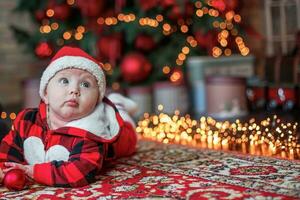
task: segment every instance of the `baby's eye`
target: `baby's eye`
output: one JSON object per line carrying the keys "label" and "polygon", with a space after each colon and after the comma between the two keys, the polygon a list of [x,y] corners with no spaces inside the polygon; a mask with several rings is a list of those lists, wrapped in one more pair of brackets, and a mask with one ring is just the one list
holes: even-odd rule
{"label": "baby's eye", "polygon": [[59,83],[64,84],[68,84],[69,82],[67,78],[61,78],[60,80],[59,78]]}
{"label": "baby's eye", "polygon": [[89,88],[90,87],[90,83],[88,82],[83,82],[80,84],[82,87]]}

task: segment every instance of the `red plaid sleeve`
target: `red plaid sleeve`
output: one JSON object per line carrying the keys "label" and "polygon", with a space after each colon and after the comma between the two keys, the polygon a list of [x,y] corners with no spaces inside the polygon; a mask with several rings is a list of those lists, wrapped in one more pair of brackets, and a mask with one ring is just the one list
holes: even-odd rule
{"label": "red plaid sleeve", "polygon": [[3,139],[0,144],[0,164],[1,162],[0,166],[2,169],[3,162],[9,162],[7,161],[20,163],[22,164],[26,164],[24,159],[23,150],[23,136],[19,133],[18,129],[19,131],[20,126],[22,126],[22,120],[26,112],[27,111],[22,111],[24,112],[20,112],[14,122],[10,131]]}
{"label": "red plaid sleeve", "polygon": [[120,132],[119,138],[117,140],[113,145],[115,155],[117,158],[120,157],[128,156],[132,154],[136,151],[137,137],[137,135],[134,129],[130,123],[128,122],[124,122],[124,124],[121,129]]}
{"label": "red plaid sleeve", "polygon": [[103,145],[91,140],[82,140],[76,144],[70,154],[68,161],[53,161],[49,163],[45,163],[39,164],[34,165],[34,177],[35,181],[41,184],[58,187],[78,187],[86,185],[95,181],[95,177],[101,169],[103,161],[104,148]]}

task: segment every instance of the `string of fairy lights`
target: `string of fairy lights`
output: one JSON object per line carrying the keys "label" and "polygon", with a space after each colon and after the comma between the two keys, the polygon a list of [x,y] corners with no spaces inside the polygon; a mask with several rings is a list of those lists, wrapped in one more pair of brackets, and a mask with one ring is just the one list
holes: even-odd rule
{"label": "string of fairy lights", "polygon": [[[184,20],[179,18],[177,25],[172,25],[165,21],[163,15],[159,14],[154,18],[144,17],[139,18],[133,13],[120,13],[115,17],[100,17],[97,19],[97,24],[102,25],[113,26],[119,23],[131,23],[137,20],[140,26],[148,26],[154,28],[160,28],[163,34],[167,36],[179,31],[183,34],[187,34],[192,23],[193,23],[191,19]],[[219,46],[212,47],[212,57],[219,57],[222,55],[229,56],[232,54],[232,50],[228,46],[228,39],[229,35],[233,35],[236,44],[242,56],[247,56],[250,52],[249,48],[245,44],[243,38],[239,34],[238,30],[234,27],[234,23],[240,23],[242,19],[240,15],[231,10],[231,11],[226,12],[224,21],[220,22],[216,20],[212,22],[213,27],[221,31],[217,34]],[[178,53],[176,60],[176,66],[182,66],[187,58],[191,48],[194,48],[198,46],[197,40],[192,35],[186,35],[186,44],[182,47],[182,51]],[[66,40],[70,40],[72,37],[76,40],[82,40],[86,31],[86,29],[82,24],[74,30],[69,30],[64,32],[61,38],[57,39],[57,44],[62,46]],[[206,7],[201,1],[197,1],[194,3],[195,9],[195,14],[199,19],[207,15],[217,18],[220,14],[217,9]],[[44,19],[40,28],[40,32],[43,34],[48,34],[52,31],[57,31],[60,25],[56,22],[50,23],[50,20]],[[180,78],[180,74],[172,71],[169,65],[162,66],[162,71],[165,75],[169,75],[172,73],[170,77],[170,82],[175,82]],[[104,69],[109,74],[113,74],[113,68],[110,63],[106,63]],[[50,18],[54,16],[54,10],[51,9],[46,10],[46,15]],[[70,6],[74,5],[75,0],[67,0],[67,4]],[[206,5],[212,6],[212,1],[208,0]]]}
{"label": "string of fairy lights", "polygon": [[139,121],[136,130],[143,138],[149,139],[165,143],[174,143],[197,147],[221,150],[237,150],[240,152],[257,155],[270,156],[278,156],[291,159],[300,159],[300,150],[299,135],[297,135],[297,131],[298,123],[285,123],[275,115],[259,121],[253,118],[248,121],[243,123],[237,118],[234,122],[224,121],[218,121],[210,117],[202,117],[198,120],[193,120],[189,115],[181,116],[179,111],[175,111],[174,115],[171,116],[162,112],[163,106],[159,104],[158,109],[161,113],[156,115],[152,115],[145,113],[143,119]]}

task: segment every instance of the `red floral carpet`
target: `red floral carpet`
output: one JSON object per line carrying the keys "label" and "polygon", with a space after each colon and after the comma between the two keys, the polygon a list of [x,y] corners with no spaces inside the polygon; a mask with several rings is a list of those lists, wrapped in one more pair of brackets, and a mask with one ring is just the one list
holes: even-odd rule
{"label": "red floral carpet", "polygon": [[225,152],[209,150],[194,149],[176,145],[166,145],[154,142],[144,141],[140,141],[138,153],[131,157],[122,159],[107,166],[97,182],[88,186],[80,188],[53,188],[36,185],[32,185],[28,189],[17,192],[11,192],[3,187],[0,188],[0,199],[97,199],[101,200],[112,199],[246,199],[250,200],[254,199],[265,200],[274,199],[278,200],[283,199],[300,199],[300,162],[296,161],[282,160],[274,158],[249,156]]}

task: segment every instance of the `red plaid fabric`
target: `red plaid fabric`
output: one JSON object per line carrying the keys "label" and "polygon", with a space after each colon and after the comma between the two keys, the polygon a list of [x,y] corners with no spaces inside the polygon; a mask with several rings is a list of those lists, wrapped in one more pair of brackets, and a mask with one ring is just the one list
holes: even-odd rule
{"label": "red plaid fabric", "polygon": [[0,167],[3,166],[3,162],[9,161],[24,164],[28,164],[24,156],[24,150],[23,146],[26,139],[32,136],[40,138],[44,145],[45,153],[51,147],[55,145],[60,145],[66,148],[70,152],[68,161],[53,161],[34,165],[34,180],[39,183],[51,186],[72,187],[77,187],[86,185],[95,181],[95,177],[100,171],[104,161],[114,159],[123,156],[127,156],[135,152],[137,140],[136,134],[130,123],[123,121],[114,105],[106,97],[103,102],[108,104],[114,108],[116,112],[116,119],[120,126],[120,130],[117,136],[109,140],[106,140],[82,129],[70,127],[63,127],[56,130],[49,130],[46,119],[46,106],[42,101],[38,109],[26,109],[19,113],[13,124],[12,128],[8,135],[3,139],[0,145]]}

